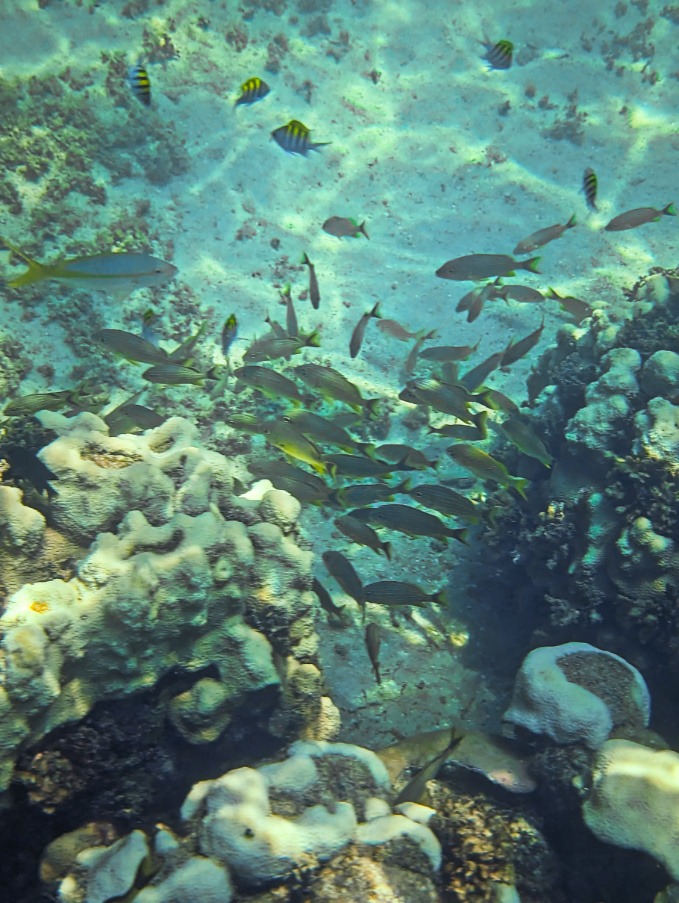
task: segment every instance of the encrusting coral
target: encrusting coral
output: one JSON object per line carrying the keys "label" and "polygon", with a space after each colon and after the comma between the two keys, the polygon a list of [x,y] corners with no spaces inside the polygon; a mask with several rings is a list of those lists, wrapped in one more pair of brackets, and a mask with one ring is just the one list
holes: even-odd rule
{"label": "encrusting coral", "polygon": [[57,477],[58,490],[45,517],[22,506],[14,490],[5,493],[12,535],[38,549],[50,528],[84,550],[73,577],[25,584],[10,597],[0,620],[0,660],[5,678],[0,694],[0,785],[7,787],[17,755],[56,727],[83,718],[99,700],[125,696],[155,684],[170,668],[194,672],[212,666],[209,700],[200,685],[168,705],[178,728],[197,743],[213,740],[229,722],[228,718],[263,691],[280,697],[267,724],[272,735],[285,738],[300,730],[312,737],[337,727],[330,703],[322,701],[322,677],[315,658],[317,646],[312,614],[315,598],[309,591],[311,555],[296,544],[292,533],[264,520],[260,503],[241,503],[233,494],[232,464],[224,457],[203,447],[192,424],[175,417],[141,436],[109,437],[104,423],[92,413],[69,418],[45,412],[42,421],[58,435],[40,455]]}

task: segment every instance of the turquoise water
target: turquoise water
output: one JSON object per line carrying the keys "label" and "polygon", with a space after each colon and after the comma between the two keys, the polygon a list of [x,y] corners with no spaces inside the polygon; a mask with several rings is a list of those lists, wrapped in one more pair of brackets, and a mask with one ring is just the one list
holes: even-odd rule
{"label": "turquoise water", "polygon": [[[563,736],[545,715],[532,732],[506,718],[520,664],[532,649],[578,641],[617,655],[639,671],[651,692],[652,720],[626,707],[630,686],[597,652],[573,681],[601,693],[606,733],[654,749],[676,749],[676,525],[679,380],[675,292],[676,10],[651,3],[558,7],[402,3],[24,2],[4,4],[0,44],[0,234],[8,249],[1,254],[0,503],[2,837],[8,856],[0,881],[7,901],[84,899],[86,879],[69,856],[58,876],[37,869],[48,843],[91,822],[98,826],[81,844],[91,848],[163,822],[196,846],[178,812],[192,784],[283,756],[293,740],[338,741],[374,750],[405,743],[387,802],[440,750],[452,724],[469,738],[429,799],[448,827],[432,825],[444,849],[442,869],[420,867],[428,882],[415,893],[403,874],[381,875],[383,900],[652,901],[679,871],[676,846],[663,847],[665,808],[675,810],[673,780],[629,790],[648,816],[648,830],[598,834],[583,811],[602,766],[566,690],[556,692],[569,728]],[[337,886],[321,891],[318,861],[271,877],[275,898],[236,875],[236,899],[368,899],[356,862],[325,856]],[[158,853],[116,896],[145,903],[170,867]],[[548,853],[518,853],[524,817]],[[267,83],[254,103],[235,103],[252,77]],[[512,788],[525,765],[537,787],[524,795]],[[366,500],[354,486],[375,482],[392,487]],[[597,174],[596,198],[582,191],[587,169]],[[334,613],[314,590],[313,577],[331,594]],[[486,840],[476,849],[460,825]],[[503,747],[491,762],[485,742]]]}

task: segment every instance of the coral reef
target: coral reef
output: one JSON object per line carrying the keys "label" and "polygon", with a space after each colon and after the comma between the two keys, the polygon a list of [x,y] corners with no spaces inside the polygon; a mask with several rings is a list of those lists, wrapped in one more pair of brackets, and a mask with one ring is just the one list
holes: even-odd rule
{"label": "coral reef", "polygon": [[675,274],[657,272],[639,282],[617,310],[597,311],[580,326],[562,326],[555,347],[546,350],[529,379],[530,397],[556,459],[549,478],[535,487],[531,505],[500,512],[496,533],[490,537],[491,559],[502,584],[520,586],[522,595],[515,600],[533,627],[535,640],[577,639],[612,648],[643,668],[648,680],[679,670],[678,572],[679,558],[676,502],[679,485],[679,436],[677,408],[679,294]]}
{"label": "coral reef", "polygon": [[[0,620],[0,657],[5,680],[1,691],[0,774],[3,788],[10,782],[16,756],[59,726],[83,718],[100,700],[125,697],[154,684],[172,668],[192,672],[213,668],[209,683],[202,682],[166,701],[173,722],[184,738],[199,743],[214,741],[238,712],[262,711],[262,696],[275,703],[268,724],[271,735],[282,739],[302,730],[312,737],[337,726],[330,703],[322,701],[322,678],[314,657],[317,647],[312,614],[315,597],[308,591],[310,554],[297,547],[290,529],[294,510],[286,509],[288,535],[264,519],[258,502],[241,503],[232,493],[232,466],[225,457],[203,448],[192,425],[176,417],[142,436],[109,437],[104,423],[91,413],[70,418],[45,413],[42,420],[59,436],[42,451],[42,459],[57,476],[59,491],[43,516],[23,506],[15,491],[6,490],[7,535],[38,550],[49,540],[48,528],[84,550],[73,577],[26,583],[10,597]],[[12,545],[2,553],[12,557]]]}
{"label": "coral reef", "polygon": [[[440,899],[434,880],[440,863],[440,845],[430,829],[402,815],[393,815],[387,799],[391,786],[384,766],[371,751],[346,744],[300,741],[291,746],[287,759],[257,768],[238,768],[215,780],[197,783],[181,807],[185,833],[180,837],[161,825],[152,836],[138,830],[102,845],[95,825],[57,839],[46,849],[40,873],[49,889],[64,903],[80,903],[93,900],[92,889],[96,887],[96,901],[103,903],[136,888],[130,899],[138,903],[191,903],[197,899],[226,903],[233,898],[233,884],[254,901],[257,889],[278,885],[282,889],[305,885],[305,898],[314,903],[335,900],[337,888],[342,887],[343,899],[361,899],[346,896],[347,885],[372,891],[376,900],[401,900],[410,903],[433,903]],[[292,900],[286,894],[271,899]],[[113,875],[110,863],[118,863]]]}
{"label": "coral reef", "polygon": [[644,680],[639,671],[619,656],[585,643],[572,642],[553,647],[541,647],[530,652],[524,660],[516,678],[511,704],[503,716],[505,731],[513,737],[518,729],[545,736],[558,743],[583,743],[593,749],[599,748],[615,729],[646,727],[650,717],[650,696]]}
{"label": "coral reef", "polygon": [[651,750],[639,744],[624,740],[609,740],[600,750],[593,768],[591,791],[583,805],[583,814],[586,824],[598,838],[618,846],[645,851],[661,862],[674,880],[679,879],[679,754],[669,750]]}

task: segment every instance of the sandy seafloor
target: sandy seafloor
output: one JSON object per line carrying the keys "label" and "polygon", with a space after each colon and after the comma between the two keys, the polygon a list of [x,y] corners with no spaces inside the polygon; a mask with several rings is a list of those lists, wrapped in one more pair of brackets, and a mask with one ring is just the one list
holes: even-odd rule
{"label": "sandy seafloor", "polygon": [[[552,300],[540,306],[495,302],[471,325],[453,307],[470,285],[440,280],[433,273],[447,259],[473,252],[508,253],[526,234],[577,215],[579,225],[543,251],[542,274],[516,280],[580,297],[597,305],[624,305],[623,292],[652,267],[677,265],[677,221],[667,217],[635,231],[607,234],[601,228],[612,216],[630,208],[679,201],[676,180],[678,75],[675,51],[679,29],[661,3],[542,3],[306,2],[255,3],[195,2],[139,3],[135,18],[126,3],[52,0],[41,10],[33,0],[0,3],[0,79],[73,71],[89,73],[95,114],[111,129],[111,154],[137,152],[115,147],[116,126],[129,118],[163,121],[189,155],[189,171],[159,186],[137,177],[106,186],[108,203],[98,208],[83,198],[82,225],[71,238],[87,243],[107,218],[147,197],[158,256],[173,248],[178,280],[154,295],[161,336],[177,342],[209,315],[211,328],[201,348],[202,364],[222,363],[218,336],[227,313],[236,312],[241,328],[234,360],[263,329],[266,312],[284,321],[278,289],[290,279],[302,328],[319,328],[323,344],[299,357],[335,365],[370,395],[397,397],[408,347],[370,328],[361,355],[353,362],[348,355],[349,334],[361,313],[380,299],[383,313],[414,329],[437,327],[439,344],[481,343],[475,363],[546,321],[540,345],[530,357],[488,381],[521,403],[529,367],[566,319]],[[464,669],[464,653],[437,639],[418,612],[412,621],[371,608],[370,615],[384,626],[382,688],[376,687],[365,652],[360,622],[342,630],[321,624],[322,658],[330,693],[343,712],[343,739],[380,747],[400,735],[447,725],[475,695],[468,718],[475,727],[496,730],[513,672],[488,654],[488,670],[483,669],[485,624],[474,620],[474,581],[484,550],[393,537],[393,562],[349,544],[332,528],[332,514],[314,508],[303,515],[303,527],[318,556],[317,573],[354,615],[356,610],[325,573],[319,555],[326,547],[347,551],[365,582],[386,578],[416,579],[434,590],[452,578],[450,629],[458,643],[474,646],[479,670]],[[35,369],[6,392],[22,394],[72,385],[78,350],[69,345],[67,320],[52,317],[56,307],[68,312],[73,290],[48,284],[32,295],[31,320],[19,320],[20,294],[0,292],[3,341],[15,342],[38,366],[48,360],[56,369],[49,382]],[[101,52],[124,52],[131,64],[143,57],[142,32],[146,28],[171,35],[178,57],[148,66],[154,94],[150,111],[130,95],[127,108],[116,107],[105,91]],[[54,259],[70,247],[54,221],[52,236],[26,235],[26,212],[44,202],[39,181],[26,191],[22,216],[0,207],[0,234],[20,246],[40,246],[43,259]],[[150,296],[142,289],[123,299],[93,292],[78,308],[79,326],[92,310],[92,325],[136,329]],[[286,155],[270,138],[270,131],[293,117],[309,125],[314,140],[333,142],[307,158]],[[168,409],[208,423],[212,402],[203,390],[176,388],[163,393]],[[515,42],[515,63],[509,71],[490,71],[481,59],[483,36]],[[320,229],[331,214],[365,219],[370,238],[337,240]],[[250,107],[233,107],[241,82],[256,74],[270,83],[270,96]],[[298,297],[307,289],[307,272],[298,264],[305,250],[316,266],[323,298],[318,312]],[[117,385],[108,387],[115,403],[139,385],[139,367],[118,363]],[[599,175],[599,212],[589,213],[580,189],[587,165]],[[389,441],[415,441],[395,416]],[[272,41],[280,71],[266,71]],[[452,465],[443,465],[441,475],[455,475]],[[428,446],[442,452],[447,439]]]}

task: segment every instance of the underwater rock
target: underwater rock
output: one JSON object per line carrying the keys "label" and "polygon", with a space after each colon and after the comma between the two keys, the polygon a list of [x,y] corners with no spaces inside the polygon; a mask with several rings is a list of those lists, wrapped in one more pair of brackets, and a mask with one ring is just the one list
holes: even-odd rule
{"label": "underwater rock", "polygon": [[[180,838],[161,825],[152,839],[136,830],[107,848],[82,849],[83,842],[97,843],[97,832],[77,834],[76,855],[69,858],[59,851],[74,846],[69,834],[53,842],[43,860],[59,864],[43,871],[50,887],[67,903],[84,903],[97,871],[85,870],[83,863],[103,866],[128,845],[151,851],[152,866],[138,870],[143,858],[138,858],[135,871],[138,903],[226,903],[233,898],[232,880],[250,893],[259,888],[271,888],[272,899],[289,900],[289,895],[276,896],[275,885],[295,887],[302,869],[312,902],[359,900],[360,896],[347,896],[346,886],[336,883],[339,875],[352,884],[375,889],[370,899],[408,903],[438,903],[435,881],[442,849],[433,832],[423,824],[393,813],[387,799],[393,791],[385,768],[372,751],[349,744],[299,741],[290,746],[287,758],[273,764],[233,769],[217,779],[195,783],[181,809],[185,830]],[[128,883],[129,867],[121,870],[120,885]]]}
{"label": "underwater rock", "polygon": [[517,728],[547,737],[559,744],[583,743],[592,749],[599,749],[615,727],[646,727],[650,716],[650,696],[644,680],[639,671],[619,656],[584,643],[572,642],[558,646],[537,648],[527,655],[516,677],[511,704],[503,716],[503,724],[508,736],[514,736]]}
{"label": "underwater rock", "polygon": [[149,849],[146,837],[142,831],[136,830],[105,847],[94,847],[83,850],[76,857],[76,873],[67,876],[59,885],[59,900],[63,903],[103,903],[123,896],[132,888],[141,864],[149,855]]}
{"label": "underwater rock", "polygon": [[645,851],[663,864],[674,880],[679,878],[679,754],[669,750],[652,750],[627,740],[609,740],[600,748],[592,773],[592,789],[582,808],[584,820],[590,829],[599,839],[618,846]]}
{"label": "underwater rock", "polygon": [[[55,727],[82,718],[100,700],[124,696],[154,684],[171,667],[193,672],[212,665],[227,696],[211,727],[193,725],[192,730],[214,736],[224,712],[247,706],[248,696],[263,691],[278,693],[280,700],[267,729],[282,739],[303,728],[313,737],[317,728],[337,729],[322,715],[323,679],[315,663],[318,641],[314,628],[315,596],[305,589],[310,583],[311,555],[274,524],[259,520],[261,513],[246,512],[243,524],[232,491],[231,461],[201,445],[194,426],[176,417],[140,436],[108,437],[104,422],[90,413],[68,418],[49,413],[50,425],[59,436],[41,454],[59,476],[59,494],[53,514],[55,528],[87,548],[72,578],[25,584],[11,596],[0,619],[0,661],[6,678],[0,692],[0,789],[10,781],[15,756]],[[293,688],[302,667],[314,669],[300,693]],[[33,512],[25,522],[40,527]],[[18,524],[25,513],[19,509],[13,515]],[[278,668],[274,666],[274,652],[283,658]]]}
{"label": "underwater rock", "polygon": [[651,355],[645,362],[642,370],[640,382],[642,390],[651,398],[661,397],[676,405],[679,401],[679,354],[668,350],[660,350]]}

